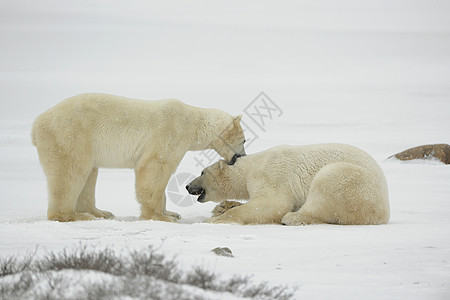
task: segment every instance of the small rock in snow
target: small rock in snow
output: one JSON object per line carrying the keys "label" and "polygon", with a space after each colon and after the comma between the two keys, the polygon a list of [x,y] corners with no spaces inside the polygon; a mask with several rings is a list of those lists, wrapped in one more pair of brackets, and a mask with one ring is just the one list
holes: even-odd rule
{"label": "small rock in snow", "polygon": [[216,255],[221,256],[229,257],[233,257],[232,251],[227,247],[217,247],[211,250],[211,251],[215,253]]}

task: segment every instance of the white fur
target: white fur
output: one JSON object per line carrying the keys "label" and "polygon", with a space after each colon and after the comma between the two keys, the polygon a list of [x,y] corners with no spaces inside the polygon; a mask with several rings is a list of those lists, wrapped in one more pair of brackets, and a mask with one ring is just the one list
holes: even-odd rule
{"label": "white fur", "polygon": [[237,223],[244,224],[267,223],[282,223],[288,225],[295,225],[319,223],[344,224],[381,224],[389,222],[389,214],[388,188],[383,172],[374,159],[365,152],[353,146],[337,144],[322,144],[306,146],[280,146],[258,153],[239,158],[232,167],[221,161],[205,169],[204,175],[197,178],[189,185],[205,188],[205,201],[222,201],[226,199],[250,199],[248,203],[235,207],[216,217],[211,218],[208,222],[217,223]]}
{"label": "white fur", "polygon": [[244,150],[243,146],[244,136],[239,123],[240,117],[234,118],[228,114],[219,110],[198,108],[187,105],[177,100],[145,101],[103,94],[82,94],[63,101],[39,116],[34,122],[32,136],[33,143],[37,148],[41,164],[47,177],[49,195],[48,218],[61,221],[88,220],[97,217],[112,217],[111,213],[98,210],[95,206],[95,190],[98,168],[135,168],[136,178],[136,196],[141,205],[141,218],[168,221],[175,221],[180,215],[165,211],[165,188],[170,177],[187,151],[213,148],[224,158],[229,161],[235,153],[242,154]]}

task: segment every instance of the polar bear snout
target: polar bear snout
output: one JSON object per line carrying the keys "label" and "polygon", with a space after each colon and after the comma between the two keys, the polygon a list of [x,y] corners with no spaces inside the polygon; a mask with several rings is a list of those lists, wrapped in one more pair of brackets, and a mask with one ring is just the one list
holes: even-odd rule
{"label": "polar bear snout", "polygon": [[186,191],[187,190],[189,194],[194,195],[199,195],[205,190],[201,187],[197,186],[190,186],[189,183],[186,187]]}
{"label": "polar bear snout", "polygon": [[236,153],[228,163],[228,165],[234,165],[237,159],[241,157],[246,156],[246,155],[245,151],[243,154],[238,154]]}
{"label": "polar bear snout", "polygon": [[201,203],[206,202],[204,199],[205,199],[206,193],[205,189],[199,186],[196,186],[188,184],[186,187],[187,190],[189,194],[194,195],[199,195],[197,201]]}

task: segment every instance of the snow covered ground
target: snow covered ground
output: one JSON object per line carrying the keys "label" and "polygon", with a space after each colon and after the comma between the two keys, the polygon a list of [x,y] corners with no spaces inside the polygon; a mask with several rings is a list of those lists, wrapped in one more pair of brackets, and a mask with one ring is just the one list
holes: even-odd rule
{"label": "snow covered ground", "polygon": [[[450,295],[450,167],[436,162],[406,162],[384,161],[390,155],[410,147],[428,143],[450,143],[450,5],[448,1],[404,0],[350,1],[317,0],[313,1],[127,1],[126,7],[121,1],[0,1],[0,206],[0,256],[19,255],[35,251],[39,254],[71,247],[80,243],[116,249],[139,249],[152,244],[168,255],[175,255],[181,266],[200,265],[225,275],[253,274],[255,279],[298,286],[295,299],[448,299]],[[117,219],[57,224],[46,220],[47,193],[45,179],[29,137],[32,121],[39,114],[65,97],[93,91],[146,99],[177,98],[195,106],[220,108],[234,114],[242,113],[254,139],[246,151],[252,153],[280,144],[306,144],[326,142],[349,143],[363,148],[377,159],[386,173],[390,190],[391,222],[382,226],[344,226],[322,225],[295,227],[271,225],[249,226],[203,224],[214,204],[201,204],[179,207],[175,196],[168,199],[168,209],[179,212],[183,218],[179,224],[137,220],[139,207],[134,197],[134,176],[131,170],[100,170],[97,191],[98,208],[113,212]],[[280,109],[260,128],[251,118],[252,102],[262,90]],[[202,168],[197,162],[204,154],[197,152],[185,156],[176,174],[199,174]],[[209,251],[216,247],[230,247],[234,258],[219,257]]]}

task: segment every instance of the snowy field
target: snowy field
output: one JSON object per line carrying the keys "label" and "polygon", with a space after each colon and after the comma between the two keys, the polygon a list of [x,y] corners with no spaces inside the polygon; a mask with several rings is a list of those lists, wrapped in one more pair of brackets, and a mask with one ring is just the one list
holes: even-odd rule
{"label": "snowy field", "polygon": [[[311,1],[127,1],[126,5],[121,1],[12,1],[0,0],[0,257],[36,252],[38,256],[83,244],[122,250],[142,249],[151,245],[170,257],[175,256],[181,267],[201,266],[226,277],[235,274],[251,274],[255,280],[298,287],[294,299],[450,299],[450,166],[435,162],[411,162],[385,161],[388,156],[417,145],[450,142],[450,2],[442,0],[352,1],[315,0]],[[134,196],[134,173],[130,170],[100,170],[97,188],[97,206],[116,215],[116,219],[68,223],[46,221],[47,198],[46,181],[30,138],[31,123],[36,116],[62,99],[82,92],[102,92],[144,99],[177,98],[194,106],[219,108],[233,114],[242,114],[252,140],[246,153],[254,153],[279,144],[346,143],[360,147],[375,157],[385,171],[390,191],[391,219],[389,224],[380,226],[350,226],[318,225],[299,227],[272,225],[247,226],[203,224],[214,204],[180,203],[176,195],[169,196],[167,207],[183,215],[180,224],[138,220],[139,208]],[[264,125],[252,112],[262,90],[278,108],[271,118],[264,117]],[[176,173],[198,175],[202,168],[198,162],[206,153],[193,152],[186,155]],[[216,247],[230,247],[235,257],[220,257],[209,251]],[[172,184],[171,191],[184,197],[184,187]]]}

